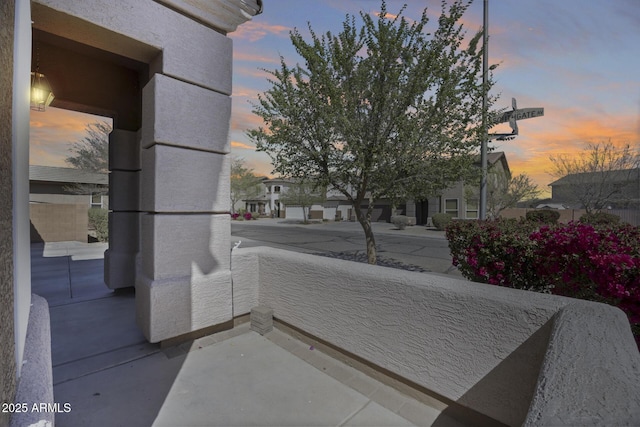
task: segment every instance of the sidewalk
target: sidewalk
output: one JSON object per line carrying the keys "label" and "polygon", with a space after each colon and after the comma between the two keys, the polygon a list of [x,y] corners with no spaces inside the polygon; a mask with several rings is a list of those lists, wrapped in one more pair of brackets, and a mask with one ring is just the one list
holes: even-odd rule
{"label": "sidewalk", "polygon": [[276,329],[263,337],[249,330],[248,324],[175,347],[161,349],[159,345],[148,343],[135,324],[135,295],[132,289],[115,292],[105,288],[102,277],[104,244],[63,243],[32,245],[32,292],[45,296],[50,304],[54,398],[55,402],[71,405],[71,412],[56,414],[57,424],[67,426],[231,426],[260,425],[395,426],[426,425],[455,426],[462,425],[443,413],[447,406],[435,400],[430,406],[419,402]]}

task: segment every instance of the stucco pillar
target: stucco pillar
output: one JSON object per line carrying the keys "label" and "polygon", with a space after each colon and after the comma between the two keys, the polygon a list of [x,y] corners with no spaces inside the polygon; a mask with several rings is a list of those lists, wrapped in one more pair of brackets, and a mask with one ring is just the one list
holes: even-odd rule
{"label": "stucco pillar", "polygon": [[140,157],[140,133],[118,129],[114,129],[109,136],[109,210],[109,248],[105,253],[104,277],[106,285],[111,289],[115,289],[135,286],[136,258],[139,248],[140,194],[139,194],[141,162]]}
{"label": "stucco pillar", "polygon": [[11,142],[12,146],[12,186],[13,196],[12,200],[13,216],[12,222],[13,256],[13,276],[15,348],[16,369],[18,378],[21,374],[29,315],[31,308],[30,234],[29,207],[29,96],[30,86],[31,18],[29,1],[21,0],[15,2],[15,28],[14,32],[13,65],[12,128]]}
{"label": "stucco pillar", "polygon": [[[228,133],[231,107],[232,71],[232,41],[226,34],[262,11],[262,0],[112,0],[107,6],[103,0],[31,0],[35,26],[40,30],[147,64],[151,70],[143,90],[142,102],[140,192],[139,239],[135,273],[136,298],[138,322],[149,341],[157,342],[231,320],[231,300],[229,194]],[[128,205],[136,197],[125,191],[124,209],[118,200],[112,201],[112,245],[107,256],[107,273],[109,286],[131,277],[131,259],[136,244],[125,236],[135,235],[135,208]],[[135,189],[135,169],[112,168],[111,185]],[[115,273],[123,276],[116,280]]]}
{"label": "stucco pillar", "polygon": [[[230,203],[229,186],[230,164],[226,154],[230,151],[227,139],[230,116],[230,99],[228,95],[156,72],[143,90],[143,124],[141,132],[141,206],[143,213],[141,219],[140,259],[136,281],[137,321],[150,342],[157,342],[226,322],[232,319],[231,273],[230,268]],[[227,38],[222,38],[220,47],[224,48]]]}

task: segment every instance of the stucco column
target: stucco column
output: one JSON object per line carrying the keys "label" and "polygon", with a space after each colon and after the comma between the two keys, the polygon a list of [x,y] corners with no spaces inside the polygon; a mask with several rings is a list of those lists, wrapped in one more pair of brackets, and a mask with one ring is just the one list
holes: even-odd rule
{"label": "stucco column", "polygon": [[[230,199],[229,188],[230,164],[226,154],[230,151],[227,139],[231,109],[230,97],[226,94],[156,72],[143,90],[143,123],[141,135],[141,160],[142,164],[141,197],[142,216],[141,221],[140,261],[137,273],[136,292],[138,322],[149,341],[156,342],[220,324],[232,319],[232,307],[230,257]],[[221,37],[220,46],[213,46],[212,50],[225,45],[229,39]]]}
{"label": "stucco column", "polygon": [[141,162],[140,157],[140,132],[134,132],[118,129],[114,129],[109,136],[109,210],[109,248],[105,253],[104,277],[106,285],[111,289],[115,289],[135,286],[135,262],[139,247],[140,197],[139,191]]}
{"label": "stucco column", "polygon": [[[228,140],[232,70],[232,41],[226,34],[262,11],[262,0],[112,0],[107,6],[103,0],[31,0],[37,29],[150,65],[149,81],[144,86],[142,99],[140,195],[139,240],[135,272],[136,300],[138,322],[149,341],[156,342],[232,320],[230,261],[229,181]],[[136,245],[125,236],[135,235],[134,206],[130,209],[127,203],[136,201],[129,191],[125,191],[124,209],[117,200],[112,202],[113,241],[107,257],[107,274],[110,287],[131,278],[131,261]],[[112,168],[111,186],[135,190],[134,176],[137,169]],[[128,138],[120,134],[113,141]]]}

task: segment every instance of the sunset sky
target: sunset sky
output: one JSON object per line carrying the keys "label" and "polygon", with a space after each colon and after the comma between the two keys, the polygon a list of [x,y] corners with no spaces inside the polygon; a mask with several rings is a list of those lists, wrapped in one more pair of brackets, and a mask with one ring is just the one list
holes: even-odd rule
{"label": "sunset sky", "polygon": [[[492,93],[501,94],[497,107],[511,108],[511,97],[516,97],[519,108],[544,107],[544,117],[519,121],[520,134],[514,141],[493,143],[497,150],[505,151],[512,173],[528,173],[543,190],[554,179],[546,173],[550,168],[549,155],[576,153],[589,143],[611,140],[616,145],[640,146],[640,2],[636,0],[538,0],[531,2],[516,0],[489,0],[489,63],[499,65],[494,74],[496,82]],[[259,174],[269,175],[272,169],[267,154],[256,152],[244,131],[261,125],[260,119],[250,112],[257,94],[268,90],[267,74],[260,68],[275,69],[282,55],[290,66],[299,60],[289,40],[289,31],[295,27],[308,36],[307,21],[317,33],[338,32],[346,14],[379,12],[380,0],[264,0],[264,12],[229,35],[234,40],[233,107],[230,137],[233,155],[241,157]],[[31,164],[63,166],[70,144],[82,138],[85,124],[96,119],[86,115],[52,108],[43,113],[32,113]],[[397,13],[405,2],[409,4],[403,16],[417,19],[426,5],[433,19],[430,29],[434,30],[440,10],[440,0],[387,0],[388,13]],[[475,0],[463,18],[464,25],[470,34],[482,28],[483,1]],[[511,131],[508,127],[492,129]]]}

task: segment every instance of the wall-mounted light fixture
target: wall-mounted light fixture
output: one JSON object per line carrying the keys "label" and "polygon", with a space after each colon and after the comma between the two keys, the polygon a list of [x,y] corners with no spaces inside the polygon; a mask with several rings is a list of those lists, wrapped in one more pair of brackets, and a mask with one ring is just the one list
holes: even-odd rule
{"label": "wall-mounted light fixture", "polygon": [[39,111],[45,111],[46,107],[50,105],[54,98],[54,96],[47,78],[39,72],[39,50],[37,50],[36,63],[36,71],[31,73],[31,84],[30,107],[32,110]]}

